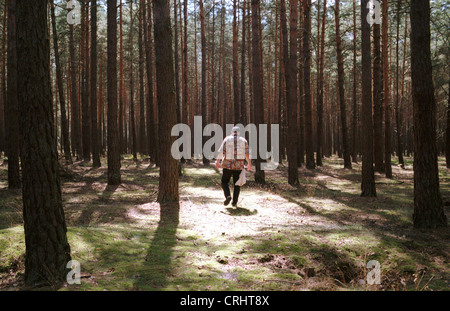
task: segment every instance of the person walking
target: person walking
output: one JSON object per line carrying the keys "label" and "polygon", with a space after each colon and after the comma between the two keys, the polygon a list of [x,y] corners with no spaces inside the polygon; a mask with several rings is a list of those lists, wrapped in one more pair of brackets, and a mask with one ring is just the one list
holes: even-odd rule
{"label": "person walking", "polygon": [[[218,151],[218,155],[215,164],[216,169],[222,166],[223,172],[221,180],[221,185],[224,192],[225,199],[224,204],[226,207],[232,199],[232,205],[236,208],[240,192],[240,186],[236,185],[241,173],[245,168],[245,161],[247,161],[247,170],[251,170],[251,163],[249,155],[249,148],[247,140],[243,137],[239,137],[240,128],[236,126],[232,128],[231,135],[225,137]],[[230,192],[229,183],[232,176],[234,188],[232,198]]]}

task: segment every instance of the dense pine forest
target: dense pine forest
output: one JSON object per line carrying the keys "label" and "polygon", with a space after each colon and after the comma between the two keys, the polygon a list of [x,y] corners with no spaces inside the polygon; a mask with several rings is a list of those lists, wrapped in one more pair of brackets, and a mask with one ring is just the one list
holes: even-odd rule
{"label": "dense pine forest", "polygon": [[[31,6],[27,1],[3,0],[0,4],[0,290],[167,290],[171,291],[428,290],[449,290],[450,140],[450,26],[450,3],[445,0],[118,0],[35,0]],[[214,164],[222,141],[238,123],[246,129],[240,134],[250,142],[251,163],[238,200],[228,207],[223,197],[225,169]],[[196,145],[208,146],[218,127],[222,130],[212,158]],[[173,156],[180,129],[189,130],[181,157]],[[252,144],[252,125],[260,136]]]}

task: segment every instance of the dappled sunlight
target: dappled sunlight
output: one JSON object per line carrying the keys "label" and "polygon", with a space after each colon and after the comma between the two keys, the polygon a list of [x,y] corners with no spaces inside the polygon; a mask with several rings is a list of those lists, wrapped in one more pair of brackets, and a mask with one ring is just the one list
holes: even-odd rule
{"label": "dappled sunlight", "polygon": [[[408,278],[426,262],[432,262],[432,271],[445,271],[445,251],[438,251],[443,237],[436,236],[419,239],[422,235],[411,230],[411,222],[413,186],[409,171],[401,170],[393,181],[377,176],[377,198],[363,198],[359,196],[360,167],[355,166],[354,170],[335,169],[328,163],[312,172],[299,168],[299,187],[286,184],[287,169],[282,165],[278,171],[267,172],[267,184],[262,186],[253,181],[253,172],[248,173],[248,183],[242,187],[237,207],[224,206],[224,197],[220,182],[221,174],[211,166],[204,168],[200,162],[184,165],[179,184],[180,190],[179,221],[173,224],[161,222],[161,206],[156,200],[158,189],[158,169],[144,165],[137,166],[132,164],[123,168],[123,182],[120,186],[109,187],[104,179],[94,180],[92,176],[103,172],[80,168],[75,180],[66,180],[63,184],[63,201],[73,259],[80,261],[84,277],[81,286],[64,288],[71,290],[247,290],[338,289],[358,288],[358,281],[364,278],[364,262],[373,259],[381,262],[385,284],[398,284],[400,277]],[[6,204],[2,212],[3,219],[16,215],[17,222],[3,221],[5,227],[0,227],[0,248],[7,246],[9,251],[0,255],[0,267],[8,262],[20,259],[24,251],[23,228],[20,224],[20,194],[6,191],[0,193]],[[435,253],[422,253],[422,245]]]}

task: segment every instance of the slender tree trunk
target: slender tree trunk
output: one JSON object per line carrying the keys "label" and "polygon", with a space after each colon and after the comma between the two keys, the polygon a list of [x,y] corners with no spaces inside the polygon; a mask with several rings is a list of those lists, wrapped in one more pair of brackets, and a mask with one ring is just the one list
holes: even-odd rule
{"label": "slender tree trunk", "polygon": [[299,54],[299,72],[298,76],[299,86],[299,108],[298,112],[299,112],[298,120],[299,124],[298,133],[299,137],[298,156],[298,166],[301,167],[305,162],[305,126],[305,122],[304,114],[305,116],[304,101],[304,62],[303,39],[304,34],[303,25],[304,25],[303,10],[302,0],[299,1],[300,5],[299,24],[300,27],[298,32],[299,34],[298,46]]}
{"label": "slender tree trunk", "polygon": [[310,37],[311,33],[311,0],[303,0],[304,25],[303,44],[304,62],[303,66],[304,72],[304,90],[305,98],[304,102],[305,112],[305,138],[306,160],[306,169],[314,169],[315,165],[313,143],[312,113],[311,84],[311,76],[310,72],[311,62]]}
{"label": "slender tree trunk", "polygon": [[120,0],[119,11],[119,49],[120,53],[119,60],[119,95],[118,93],[119,99],[119,120],[118,118],[119,126],[119,140],[120,152],[126,152],[126,139],[124,136],[124,104],[124,75],[123,64],[124,60],[123,49],[123,5],[122,0]]}
{"label": "slender tree trunk", "polygon": [[130,123],[131,145],[131,150],[133,158],[136,162],[137,159],[137,142],[135,114],[134,93],[134,84],[133,73],[134,69],[133,63],[134,59],[133,52],[133,32],[134,34],[133,27],[133,1],[130,4],[130,23],[129,54],[129,70],[130,78],[129,76],[130,98],[129,106],[130,110]]}
{"label": "slender tree trunk", "polygon": [[58,96],[60,105],[61,119],[61,129],[63,141],[64,153],[66,163],[72,163],[72,159],[70,151],[70,144],[68,123],[67,118],[66,111],[66,107],[63,82],[58,43],[57,32],[56,28],[55,7],[54,2],[55,1],[51,0],[51,15],[52,23],[53,41],[53,45],[55,58],[56,76],[58,88]]}
{"label": "slender tree trunk", "polygon": [[447,168],[450,168],[450,92],[448,93],[447,112],[447,118],[446,137],[445,150],[446,160],[446,164]]}
{"label": "slender tree trunk", "polygon": [[91,0],[91,55],[90,74],[91,78],[90,85],[90,97],[91,119],[91,146],[93,161],[93,167],[96,168],[101,166],[100,157],[100,150],[98,125],[97,114],[98,114],[97,107],[97,0]]}
{"label": "slender tree trunk", "polygon": [[[207,67],[206,58],[206,46],[205,23],[205,14],[203,4],[203,0],[199,0],[200,10],[201,32],[201,53],[202,57],[201,68],[201,76],[202,74],[201,83],[202,92],[201,95],[201,112],[202,124],[204,124],[206,113],[207,115],[206,88],[206,78],[207,80],[206,71]],[[209,160],[203,156],[203,165],[209,165]]]}
{"label": "slender tree trunk", "polygon": [[176,106],[174,84],[175,82],[173,64],[172,35],[169,11],[169,3],[164,0],[154,0],[154,28],[157,86],[157,94],[159,121],[159,135],[160,155],[166,157],[160,161],[160,176],[159,183],[158,202],[162,203],[179,201],[178,179],[178,167],[177,162],[171,155],[171,147],[175,139],[171,135],[171,129],[176,123]]}
{"label": "slender tree trunk", "polygon": [[[254,105],[254,121],[257,126],[264,123],[264,102],[263,93],[262,70],[262,64],[260,39],[260,33],[259,29],[260,23],[260,0],[251,0],[252,20],[252,49],[253,83]],[[262,169],[262,160],[259,154],[258,150],[253,150],[257,153],[256,164],[255,181],[261,184],[265,184],[265,173]]]}
{"label": "slender tree trunk", "polygon": [[387,178],[392,178],[391,153],[392,146],[391,143],[391,105],[390,98],[391,94],[390,87],[390,69],[388,54],[389,50],[388,39],[388,2],[383,0],[382,7],[383,12],[382,29],[382,49],[383,71],[383,80],[384,88],[383,92],[384,96],[385,118],[385,140],[384,153],[385,173]]}
{"label": "slender tree trunk", "polygon": [[117,129],[117,0],[107,0],[107,44],[108,62],[107,67],[108,111],[107,115],[108,129],[108,135],[107,139],[108,143],[108,185],[117,185],[121,183],[120,164],[120,154],[119,137]]}
{"label": "slender tree trunk", "polygon": [[[357,131],[358,127],[357,125],[358,119],[358,115],[357,94],[357,62],[356,64],[357,56],[357,44],[356,40],[357,36],[356,17],[356,0],[353,0],[353,91],[352,95],[353,107],[352,133],[352,161],[357,164],[357,138],[358,134]],[[382,1],[385,2],[387,1]]]}
{"label": "slender tree trunk", "polygon": [[402,139],[401,134],[401,121],[399,103],[400,105],[399,86],[399,43],[400,35],[399,37],[400,21],[400,12],[402,0],[398,0],[397,5],[397,15],[396,38],[396,74],[395,89],[396,87],[395,94],[395,108],[394,106],[395,113],[396,127],[397,149],[397,155],[399,159],[399,163],[402,168],[404,168],[403,149]]}
{"label": "slender tree trunk", "polygon": [[181,123],[182,122],[181,111],[181,99],[180,95],[181,93],[180,89],[179,72],[180,72],[179,67],[179,50],[178,27],[178,1],[180,0],[174,0],[173,4],[174,20],[174,51],[175,73],[175,85],[176,99],[177,119],[177,123]]}
{"label": "slender tree trunk", "polygon": [[371,59],[370,24],[368,23],[366,18],[369,13],[369,9],[367,8],[368,0],[361,0],[361,18],[362,24],[361,28],[362,44],[362,72],[364,73],[362,77],[362,126],[364,144],[363,148],[362,171],[361,196],[372,197],[376,196],[375,180],[373,164],[373,134],[372,111],[372,76]]}
{"label": "slender tree trunk", "polygon": [[18,60],[16,43],[16,27],[17,23],[16,8],[17,3],[16,0],[8,0],[8,14],[7,37],[8,44],[7,53],[7,87],[5,111],[7,149],[8,163],[8,188],[13,189],[17,189],[21,187],[19,161],[19,151],[18,100],[18,89],[17,85],[19,76],[18,75]]}
{"label": "slender tree trunk", "polygon": [[234,112],[234,122],[235,124],[239,123],[240,119],[240,100],[239,85],[238,50],[238,39],[237,16],[237,0],[233,0],[233,20],[232,24],[233,34],[233,59],[232,63],[233,71],[233,78]]}
{"label": "slender tree trunk", "polygon": [[373,49],[374,53],[373,62],[373,126],[374,130],[373,134],[374,138],[374,170],[381,173],[385,172],[384,161],[384,150],[383,127],[383,112],[382,83],[382,70],[381,66],[382,60],[380,40],[381,34],[380,24],[375,23],[373,26],[374,47]]}
{"label": "slender tree trunk", "polygon": [[336,40],[336,44],[338,68],[338,84],[339,100],[341,120],[342,144],[344,163],[344,168],[348,169],[352,168],[348,138],[347,123],[347,116],[345,100],[344,81],[345,80],[344,73],[344,66],[342,52],[340,29],[340,16],[339,18],[340,10],[340,0],[335,0],[335,18]]}
{"label": "slender tree trunk", "polygon": [[7,30],[6,32],[7,24],[7,6],[5,1],[4,3],[3,17],[2,45],[1,73],[0,80],[0,91],[1,95],[0,102],[0,154],[2,151],[6,151],[5,122],[5,116],[6,94],[6,54]]}
{"label": "slender tree trunk", "polygon": [[32,7],[26,1],[17,1],[17,59],[21,60],[17,63],[18,81],[17,89],[19,108],[19,115],[21,150],[21,159],[23,178],[22,194],[23,198],[23,212],[26,250],[25,259],[25,281],[27,285],[52,285],[61,281],[65,281],[68,270],[66,266],[71,259],[63,208],[62,204],[60,180],[58,173],[58,158],[54,131],[52,97],[50,82],[50,70],[48,61],[50,53],[47,18],[47,0],[37,0]]}
{"label": "slender tree trunk", "polygon": [[242,0],[242,30],[241,53],[241,79],[240,102],[240,117],[239,121],[245,126],[247,122],[246,103],[246,86],[245,82],[246,74],[245,76],[246,50],[246,24],[247,20],[246,15],[246,8],[245,10],[246,5],[245,0]]}
{"label": "slender tree trunk", "polygon": [[144,28],[144,41],[146,57],[146,69],[148,90],[147,93],[147,134],[148,138],[147,142],[148,152],[151,160],[156,162],[157,148],[157,144],[156,140],[154,110],[154,100],[153,77],[153,54],[152,31],[152,12],[151,8],[152,4],[151,0],[149,0],[145,7],[148,7],[148,16],[146,19],[146,11],[144,7],[144,19],[145,23]]}
{"label": "slender tree trunk", "polygon": [[182,119],[185,124],[188,124],[189,114],[188,107],[189,103],[188,82],[189,84],[188,77],[188,55],[187,51],[188,47],[187,42],[187,0],[184,0],[183,11],[184,24],[183,29],[183,33],[184,37],[183,42],[183,64],[182,73],[183,95],[183,102],[182,113],[183,111]]}
{"label": "slender tree trunk", "polygon": [[414,120],[414,208],[413,220],[415,228],[434,228],[447,226],[447,221],[439,188],[438,156],[436,142],[436,106],[433,83],[430,44],[430,2],[422,0],[411,0],[410,9],[411,31],[411,69],[413,100]]}
{"label": "slender tree trunk", "polygon": [[320,36],[319,55],[318,67],[317,96],[317,140],[316,157],[316,161],[318,166],[322,166],[323,148],[323,132],[324,127],[323,116],[323,104],[324,66],[324,59],[325,37],[325,25],[327,5],[326,0],[324,0],[323,5],[322,23],[321,27],[322,27]]}
{"label": "slender tree trunk", "polygon": [[145,154],[147,150],[146,145],[145,128],[146,130],[145,117],[145,97],[144,74],[145,65],[144,62],[144,51],[143,28],[144,26],[143,13],[145,5],[145,0],[140,0],[139,5],[139,31],[138,35],[139,55],[139,121],[139,149],[138,149],[141,154]]}
{"label": "slender tree trunk", "polygon": [[72,116],[73,128],[72,139],[74,147],[72,150],[76,156],[77,160],[80,160],[80,155],[82,150],[81,143],[81,131],[80,124],[78,99],[77,86],[77,62],[75,58],[74,33],[74,28],[73,24],[69,24],[69,44],[70,60],[71,88],[71,92],[72,100],[71,98],[72,108]]}
{"label": "slender tree trunk", "polygon": [[298,185],[297,141],[297,75],[297,47],[297,12],[297,1],[290,0],[290,48],[288,54],[288,37],[285,0],[281,0],[280,7],[281,24],[283,40],[283,58],[285,66],[286,91],[288,123],[288,130],[289,144],[287,145],[288,163],[289,167],[288,172],[288,181],[290,185]]}
{"label": "slender tree trunk", "polygon": [[89,24],[88,9],[89,5],[87,0],[82,5],[83,18],[82,19],[82,34],[81,38],[82,42],[81,47],[81,64],[82,68],[81,77],[81,100],[82,122],[82,151],[84,161],[90,161],[91,145],[91,128],[89,102]]}

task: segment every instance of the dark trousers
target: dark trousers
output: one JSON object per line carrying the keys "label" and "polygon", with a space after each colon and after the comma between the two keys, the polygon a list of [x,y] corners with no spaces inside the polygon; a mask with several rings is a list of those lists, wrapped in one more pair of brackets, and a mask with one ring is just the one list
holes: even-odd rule
{"label": "dark trousers", "polygon": [[235,184],[238,180],[241,172],[241,170],[233,170],[225,169],[224,167],[221,182],[222,188],[224,192],[225,198],[229,196],[230,196],[229,182],[232,176],[233,178],[234,189],[233,194],[233,199],[232,204],[237,204],[239,196],[240,190],[240,186],[236,186]]}

